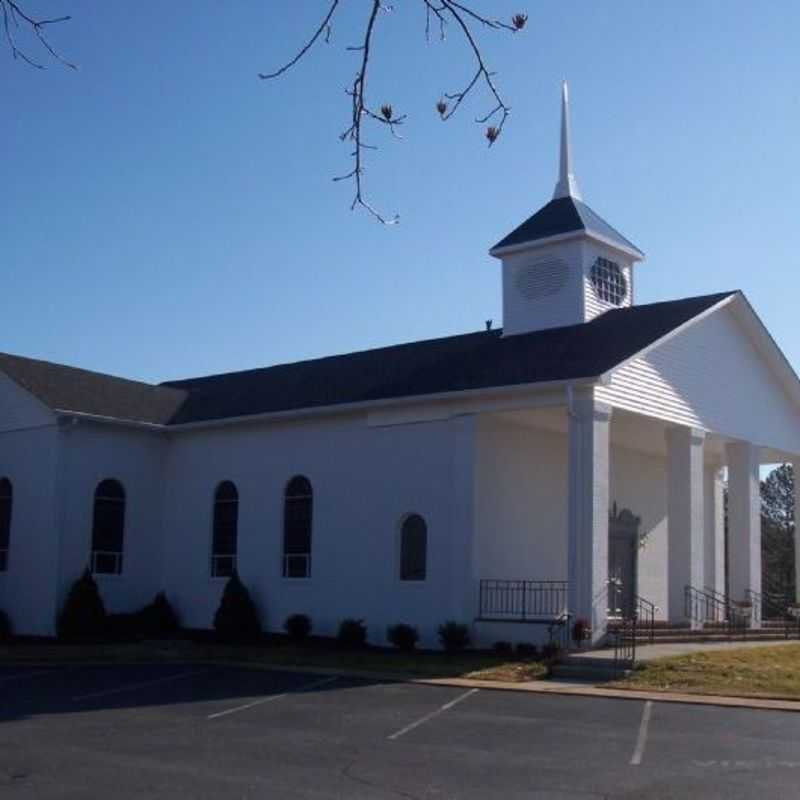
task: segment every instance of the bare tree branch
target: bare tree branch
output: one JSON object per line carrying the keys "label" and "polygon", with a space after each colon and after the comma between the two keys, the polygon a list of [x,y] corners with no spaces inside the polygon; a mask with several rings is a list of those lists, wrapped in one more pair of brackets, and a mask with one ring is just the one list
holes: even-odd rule
{"label": "bare tree branch", "polygon": [[18,59],[37,69],[45,69],[44,64],[34,60],[18,45],[16,35],[21,28],[26,28],[35,35],[44,49],[55,59],[71,69],[77,69],[76,65],[66,59],[52,46],[47,37],[46,32],[47,26],[69,21],[72,17],[66,16],[52,18],[36,19],[22,9],[19,0],[0,0],[0,12],[2,16],[4,34],[14,59]]}
{"label": "bare tree branch", "polygon": [[[460,0],[418,0],[425,11],[425,37],[429,42],[434,19],[439,25],[440,39],[444,42],[448,23],[455,23],[476,63],[475,72],[463,90],[444,94],[435,107],[443,121],[449,120],[478,84],[482,83],[493,98],[494,106],[484,115],[475,119],[476,123],[485,124],[496,118],[498,123],[487,126],[485,134],[490,147],[501,134],[511,109],[500,95],[494,80],[494,73],[488,69],[471,26],[515,33],[526,27],[527,15],[515,14],[509,23],[484,15]],[[366,89],[374,31],[379,13],[394,9],[383,0],[371,0],[363,41],[359,44],[346,47],[347,51],[361,53],[360,63],[353,82],[345,91],[351,100],[351,119],[349,127],[340,135],[340,140],[352,142],[353,169],[333,179],[337,182],[351,179],[356,187],[351,209],[361,207],[382,224],[389,225],[400,221],[397,215],[389,217],[376,210],[364,197],[364,151],[378,149],[373,145],[367,144],[363,138],[363,121],[368,120],[386,126],[393,137],[401,138],[396,130],[406,119],[406,115],[396,115],[391,105],[386,103],[377,111],[368,105]],[[277,78],[299,62],[325,32],[326,42],[330,34],[330,23],[340,0],[332,0],[327,13],[311,38],[292,59],[274,72],[258,74],[261,79]]]}
{"label": "bare tree branch", "polygon": [[325,36],[325,41],[328,42],[330,37],[331,27],[330,23],[340,1],[341,0],[332,0],[329,10],[311,39],[300,49],[296,56],[277,70],[271,73],[259,73],[259,78],[265,80],[277,77],[289,70],[309,51],[324,32]]}

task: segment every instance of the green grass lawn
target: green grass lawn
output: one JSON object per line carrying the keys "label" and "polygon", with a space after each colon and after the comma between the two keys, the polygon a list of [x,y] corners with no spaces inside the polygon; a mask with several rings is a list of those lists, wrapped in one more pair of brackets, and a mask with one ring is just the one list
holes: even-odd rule
{"label": "green grass lawn", "polygon": [[428,651],[415,651],[410,653],[374,648],[348,650],[313,642],[305,645],[282,642],[259,645],[226,646],[221,644],[176,641],[121,644],[95,644],[79,645],[48,642],[34,643],[19,643],[0,647],[0,665],[24,662],[74,662],[211,661],[230,661],[300,668],[305,667],[380,673],[412,678],[469,678],[479,680],[520,682],[545,678],[548,670],[543,663],[510,655],[502,656],[491,653],[470,651],[452,655]]}
{"label": "green grass lawn", "polygon": [[800,644],[776,647],[760,647],[701,652],[644,663],[626,679],[609,685],[619,688],[739,696],[757,696],[800,700]]}

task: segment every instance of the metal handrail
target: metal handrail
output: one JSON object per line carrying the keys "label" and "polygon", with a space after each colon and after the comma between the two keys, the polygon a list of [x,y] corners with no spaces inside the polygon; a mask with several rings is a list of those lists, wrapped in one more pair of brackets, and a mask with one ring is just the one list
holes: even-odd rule
{"label": "metal handrail", "polygon": [[725,626],[726,632],[731,637],[735,632],[740,631],[743,637],[746,637],[746,616],[741,609],[726,596],[714,590],[703,591],[687,584],[685,588],[685,616],[692,621],[702,624],[721,624]]}
{"label": "metal handrail", "polygon": [[637,629],[638,623],[637,616],[635,615],[623,619],[620,625],[614,632],[614,659],[613,670],[615,678],[619,676],[626,667],[632,669],[634,668],[636,661]]}
{"label": "metal handrail", "polygon": [[655,640],[655,622],[656,612],[660,609],[654,603],[636,594],[634,600],[636,611],[637,626],[644,624],[648,632],[648,641],[652,644]]}
{"label": "metal handrail", "polygon": [[541,581],[519,580],[480,579],[479,618],[510,619],[520,620],[560,618],[567,610],[568,604],[567,581]]}
{"label": "metal handrail", "polygon": [[757,620],[760,625],[765,619],[776,619],[784,622],[784,635],[786,639],[790,638],[793,628],[800,636],[800,619],[790,612],[791,603],[788,597],[783,597],[765,592],[760,593],[748,588],[744,594],[752,604],[754,620],[758,614]]}

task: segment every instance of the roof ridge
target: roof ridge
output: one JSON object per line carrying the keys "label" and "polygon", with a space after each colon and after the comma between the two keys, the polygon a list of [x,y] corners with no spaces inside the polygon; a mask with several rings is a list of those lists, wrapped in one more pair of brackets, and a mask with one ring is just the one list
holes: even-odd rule
{"label": "roof ridge", "polygon": [[161,388],[165,385],[161,383],[154,383],[137,379],[125,377],[120,375],[89,369],[46,359],[37,358],[0,351],[0,362],[3,359],[11,359],[16,361],[53,367],[72,371],[87,375],[124,382],[150,388]]}
{"label": "roof ridge", "polygon": [[502,334],[503,327],[480,330],[440,337],[432,337],[370,348],[321,356],[293,361],[288,361],[226,372],[214,373],[186,378],[167,380],[156,385],[171,388],[183,388],[179,385],[221,377],[237,376],[256,373],[277,368],[311,364],[356,356],[396,350],[434,343],[442,343],[448,341],[472,337]]}

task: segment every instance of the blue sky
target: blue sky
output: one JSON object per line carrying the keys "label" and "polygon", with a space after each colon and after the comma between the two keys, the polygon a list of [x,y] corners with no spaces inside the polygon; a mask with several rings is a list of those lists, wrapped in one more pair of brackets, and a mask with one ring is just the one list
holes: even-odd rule
{"label": "blue sky", "polygon": [[344,86],[352,79],[356,56],[343,49],[359,40],[366,0],[345,0],[331,40],[278,82],[260,82],[255,75],[289,58],[328,4],[323,0],[199,0],[131,5],[120,0],[41,0],[28,6],[48,14],[72,13],[73,20],[52,31],[52,41],[81,67],[77,73],[50,62],[46,71],[31,70],[0,48],[0,266],[3,276],[1,349],[151,381],[246,368],[480,329],[487,318],[501,322],[499,265],[486,254],[491,245],[549,199],[556,178],[559,82],[570,79],[575,167],[586,201],[648,254],[636,277],[637,301],[644,302],[742,288],[796,368],[800,365],[800,332],[796,323],[800,268],[794,234],[800,201],[799,3],[793,2],[544,2],[492,0],[473,4],[505,17],[523,9],[531,18],[522,35],[482,34],[486,56],[513,111],[501,140],[490,151],[473,119],[490,105],[480,93],[447,125],[439,121],[433,107],[440,94],[466,82],[472,65],[454,31],[446,43],[425,43],[421,2],[401,0],[379,20],[369,98],[409,115],[401,143],[375,130],[366,187],[373,203],[402,221],[389,229],[350,209],[351,188],[330,178],[349,169],[348,150],[336,137],[348,122]]}

